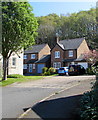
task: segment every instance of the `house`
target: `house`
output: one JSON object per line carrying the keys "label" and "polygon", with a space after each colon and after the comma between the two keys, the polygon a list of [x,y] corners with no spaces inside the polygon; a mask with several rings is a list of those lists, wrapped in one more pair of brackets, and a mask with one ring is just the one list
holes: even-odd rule
{"label": "house", "polygon": [[42,73],[42,68],[45,67],[50,67],[51,65],[51,61],[50,63],[51,59],[50,52],[50,46],[49,48],[48,44],[42,44],[38,45],[34,45],[30,47],[26,50],[25,49],[24,56],[24,66],[23,64],[24,67],[23,68],[24,74],[31,74]]}
{"label": "house", "polygon": [[[7,73],[9,76],[10,74],[20,74],[20,75],[23,75],[23,50],[18,51],[17,54],[15,52],[13,52],[8,61]],[[0,72],[2,72],[2,68],[1,67],[3,67],[3,58],[2,55],[0,55]],[[1,73],[0,74],[1,74]]]}
{"label": "house", "polygon": [[61,67],[68,66],[70,64],[80,64],[85,67],[85,70],[88,66],[88,63],[84,60],[82,55],[84,54],[82,53],[89,51],[88,45],[87,44],[85,38],[81,38],[71,39],[59,41],[58,37],[56,40],[56,44],[55,45],[51,50],[51,66],[55,68],[59,68]]}

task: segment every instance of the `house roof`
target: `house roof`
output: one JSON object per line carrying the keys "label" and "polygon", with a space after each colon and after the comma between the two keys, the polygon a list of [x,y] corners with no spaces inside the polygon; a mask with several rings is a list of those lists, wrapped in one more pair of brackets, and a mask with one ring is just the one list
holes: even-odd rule
{"label": "house roof", "polygon": [[76,59],[66,59],[64,60],[62,61],[64,62],[72,62]]}
{"label": "house roof", "polygon": [[34,45],[28,48],[28,49],[23,52],[25,53],[38,53],[47,45],[49,44],[41,44],[39,45]]}
{"label": "house roof", "polygon": [[84,39],[85,38],[77,38],[75,39],[71,39],[59,41],[57,44],[63,49],[65,50],[72,49],[77,49],[80,45]]}
{"label": "house roof", "polygon": [[82,58],[78,58],[73,61],[75,62],[86,62],[86,60]]}
{"label": "house roof", "polygon": [[27,64],[34,63],[37,61],[35,60],[31,60],[27,61]]}
{"label": "house roof", "polygon": [[46,63],[51,57],[51,55],[44,55],[41,59],[35,62],[36,63]]}

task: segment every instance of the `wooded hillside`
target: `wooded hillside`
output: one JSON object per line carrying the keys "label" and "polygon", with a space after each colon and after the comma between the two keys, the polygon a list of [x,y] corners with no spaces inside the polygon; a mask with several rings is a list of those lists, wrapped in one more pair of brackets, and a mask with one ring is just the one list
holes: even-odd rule
{"label": "wooded hillside", "polygon": [[37,44],[48,43],[51,48],[54,41],[54,38],[57,32],[59,34],[60,40],[75,38],[78,38],[85,37],[85,40],[86,38],[88,44],[90,47],[96,49],[94,48],[98,47],[98,32],[97,32],[98,30],[96,18],[96,9],[93,8],[88,11],[79,11],[81,12],[65,15],[66,16],[62,15],[58,16],[59,15],[52,13],[54,14],[50,14],[46,16],[37,17],[37,18],[39,25],[38,32],[38,36],[36,40],[36,41]]}

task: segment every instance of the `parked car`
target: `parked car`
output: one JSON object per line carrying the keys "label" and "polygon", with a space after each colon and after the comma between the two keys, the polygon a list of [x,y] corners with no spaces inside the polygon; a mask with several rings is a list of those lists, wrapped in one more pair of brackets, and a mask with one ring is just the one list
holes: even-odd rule
{"label": "parked car", "polygon": [[58,69],[58,74],[61,75],[68,75],[68,67],[62,67]]}
{"label": "parked car", "polygon": [[81,65],[69,65],[68,74],[71,75],[81,75],[85,74],[85,70],[83,66]]}

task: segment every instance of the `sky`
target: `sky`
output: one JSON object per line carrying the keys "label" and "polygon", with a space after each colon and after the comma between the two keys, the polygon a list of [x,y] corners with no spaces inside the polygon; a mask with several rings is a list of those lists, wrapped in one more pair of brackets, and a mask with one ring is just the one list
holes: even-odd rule
{"label": "sky", "polygon": [[89,10],[91,8],[95,8],[96,6],[96,2],[95,1],[93,2],[30,2],[30,3],[33,8],[33,13],[34,13],[36,17],[41,16],[45,16],[52,13],[56,13],[58,15],[62,14],[67,15],[68,13],[72,13],[77,12],[84,10]]}

